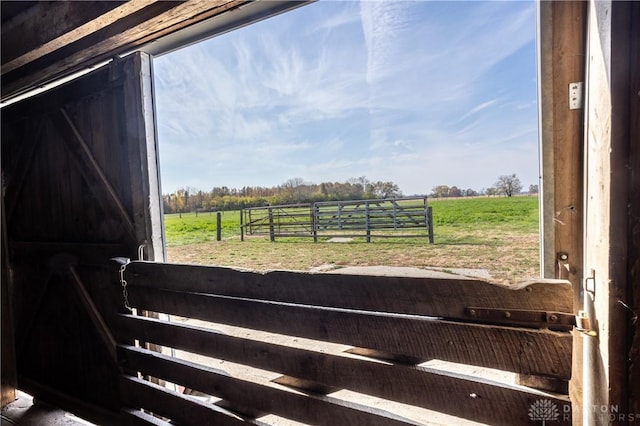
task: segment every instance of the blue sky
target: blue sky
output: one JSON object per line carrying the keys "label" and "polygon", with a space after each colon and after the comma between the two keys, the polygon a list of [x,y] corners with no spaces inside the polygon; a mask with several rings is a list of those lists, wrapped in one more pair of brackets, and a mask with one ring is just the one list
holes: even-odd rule
{"label": "blue sky", "polygon": [[538,180],[535,38],[535,5],[533,1],[412,1],[321,1],[156,58],[154,64],[157,117],[163,192],[168,193],[187,186],[209,191],[213,187],[274,186],[298,176],[309,182],[342,181],[358,176],[397,183],[405,195],[429,193],[434,186],[441,184],[479,190],[492,186],[500,175],[516,173],[526,188]]}

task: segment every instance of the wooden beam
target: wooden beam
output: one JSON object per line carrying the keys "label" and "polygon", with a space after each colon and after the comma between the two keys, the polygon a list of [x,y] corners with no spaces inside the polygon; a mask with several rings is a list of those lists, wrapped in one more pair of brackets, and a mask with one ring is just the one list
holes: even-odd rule
{"label": "wooden beam", "polygon": [[80,2],[35,3],[30,9],[2,25],[2,66],[1,71],[3,75],[36,59],[42,57],[98,31],[135,12],[153,3],[156,0],[132,0],[128,1],[92,1],[90,8]]}
{"label": "wooden beam", "polygon": [[300,272],[274,271],[263,273],[237,270],[230,268],[133,262],[127,266],[126,277],[132,286],[233,296],[302,304],[373,311],[424,315],[469,321],[473,321],[473,317],[465,314],[465,308],[472,306],[500,309],[513,309],[572,312],[572,290],[568,281],[544,280],[505,287],[474,279],[460,278],[449,279],[351,275],[343,274],[317,274]]}
{"label": "wooden beam", "polygon": [[581,1],[564,1],[560,2],[541,2],[541,32],[539,36],[542,47],[541,76],[541,102],[542,127],[541,131],[542,145],[544,213],[550,215],[544,217],[545,277],[553,271],[553,277],[568,279],[576,286],[580,285],[582,275],[583,161],[583,136],[584,108],[569,109],[569,84],[576,82],[585,82],[585,49],[586,3]]}
{"label": "wooden beam", "polygon": [[305,306],[221,296],[214,296],[134,288],[129,284],[129,299],[131,306],[145,310],[182,316],[271,332],[380,350],[384,352],[422,359],[438,359],[528,374],[562,378],[570,378],[571,334],[567,333],[509,327],[490,326],[404,315],[367,312]]}
{"label": "wooden beam", "polygon": [[375,424],[406,425],[415,423],[383,411],[362,404],[352,403],[329,397],[306,395],[225,375],[213,369],[184,360],[177,359],[137,348],[123,348],[122,355],[126,360],[128,365],[143,372],[194,388],[210,395],[219,396],[230,402],[249,406],[257,410],[313,425],[370,425]]}
{"label": "wooden beam", "polygon": [[[571,336],[567,333],[454,323],[449,321],[419,320],[397,317],[334,311],[323,309],[309,309],[272,304],[264,305],[247,302],[247,304],[225,303],[207,305],[206,309],[219,312],[211,315],[189,315],[200,307],[190,310],[152,309],[158,311],[261,330],[374,349],[384,352],[422,359],[436,359],[500,369],[525,374],[564,378],[569,378],[570,369]],[[129,296],[133,306],[140,300],[139,292],[130,290]],[[199,304],[198,299],[182,299],[178,304],[189,303]],[[229,312],[235,312],[236,318],[229,319]],[[178,297],[171,294],[164,294],[159,297]],[[244,309],[255,309],[239,316]],[[149,308],[145,302],[140,308]],[[278,316],[275,321],[268,316]],[[161,305],[153,303],[156,308]]]}
{"label": "wooden beam", "polygon": [[[48,55],[39,58],[3,75],[2,96],[6,96],[38,82],[42,83],[96,64],[119,54],[129,52],[146,43],[249,2],[246,0],[213,0],[200,2],[156,1],[140,10],[130,14],[97,31],[91,33],[69,45],[63,46]],[[41,25],[49,25],[46,21]]]}
{"label": "wooden beam", "polygon": [[143,408],[154,413],[170,419],[175,423],[187,425],[236,425],[246,424],[242,419],[225,410],[214,405],[202,402],[171,391],[159,385],[130,376],[122,376],[121,381],[121,398],[124,405],[133,408]]}
{"label": "wooden beam", "polygon": [[[119,320],[122,336],[145,336],[163,341],[166,345],[183,350],[279,373],[329,387],[348,390],[492,424],[505,424],[504,415],[508,414],[511,424],[526,424],[528,408],[531,403],[540,398],[550,398],[556,403],[563,406],[570,404],[568,398],[475,377],[469,377],[424,367],[396,365],[291,347],[225,335],[190,326],[163,323],[153,320],[141,320],[122,316]],[[119,355],[127,366],[135,366],[140,369],[219,397],[232,401],[240,401],[265,411],[282,414],[295,409],[297,405],[288,403],[279,396],[282,406],[273,406],[274,399],[262,392],[244,391],[231,382],[238,379],[200,374],[200,366],[138,349],[125,348]]]}

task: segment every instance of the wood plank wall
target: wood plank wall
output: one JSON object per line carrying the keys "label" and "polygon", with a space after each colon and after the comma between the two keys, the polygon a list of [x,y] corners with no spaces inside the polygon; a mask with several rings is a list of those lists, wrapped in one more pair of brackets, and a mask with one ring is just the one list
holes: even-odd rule
{"label": "wood plank wall", "polygon": [[[535,376],[566,383],[571,373],[571,334],[567,331],[553,331],[543,324],[525,324],[516,318],[519,311],[571,312],[572,302],[571,285],[565,281],[546,281],[509,289],[470,279],[403,278],[285,272],[256,273],[223,268],[134,262],[127,266],[125,274],[131,307],[172,315],[170,322],[121,313],[114,322],[118,344],[118,357],[124,372],[121,383],[124,420],[131,420],[132,424],[156,424],[144,422],[139,410],[143,408],[181,424],[233,424],[237,422],[262,423],[274,415],[309,424],[356,425],[385,424],[423,424],[439,413],[496,425],[528,424],[532,420],[529,409],[542,399],[558,408],[559,424],[570,424],[570,402],[567,395],[516,385],[512,373]],[[215,404],[204,405],[183,393],[138,379],[136,372],[196,391]],[[508,320],[499,326],[469,315],[469,306],[496,308]],[[129,344],[135,339],[171,348],[172,353],[158,354]],[[511,381],[482,376],[483,367],[504,371]],[[344,393],[363,394],[364,398],[349,399]],[[476,373],[465,377],[462,364]],[[450,370],[434,366],[434,360],[448,366]],[[264,371],[251,378],[245,371]]]}
{"label": "wood plank wall", "polygon": [[[4,200],[7,217],[8,262],[11,268],[12,306],[15,317],[18,387],[56,400],[62,408],[72,411],[85,410],[90,418],[97,413],[117,410],[119,398],[118,371],[113,340],[104,318],[122,304],[111,283],[118,275],[112,273],[111,257],[122,256],[136,258],[139,244],[153,239],[148,199],[151,193],[146,167],[147,151],[154,139],[147,139],[142,123],[150,119],[143,114],[141,68],[150,66],[148,57],[136,54],[51,91],[2,109],[2,170],[6,185]],[[102,425],[120,421],[107,415],[97,419]]]}

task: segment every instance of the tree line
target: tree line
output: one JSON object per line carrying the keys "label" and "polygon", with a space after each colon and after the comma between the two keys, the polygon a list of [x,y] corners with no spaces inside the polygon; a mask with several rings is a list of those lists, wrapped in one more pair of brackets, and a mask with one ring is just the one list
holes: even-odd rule
{"label": "tree line", "polygon": [[[209,192],[189,187],[180,189],[172,193],[163,195],[164,213],[177,213],[207,211],[221,211],[236,210],[249,207],[330,201],[394,198],[404,196],[398,185],[391,181],[372,181],[362,176],[357,178],[351,178],[344,182],[323,182],[319,184],[306,182],[301,178],[291,178],[280,185],[269,187],[255,186],[245,186],[239,189],[225,186],[212,188]],[[495,196],[499,195],[512,196],[521,192],[523,187],[518,177],[514,174],[500,176],[492,187],[478,191],[471,189],[462,189],[455,186],[441,185],[435,186],[429,196],[436,198],[476,196],[482,195]],[[529,185],[529,193],[533,194],[538,193],[538,185]]]}
{"label": "tree line", "polygon": [[344,182],[323,182],[319,184],[306,182],[301,178],[292,178],[280,185],[270,187],[252,186],[246,186],[239,189],[225,186],[213,188],[208,192],[188,187],[180,189],[172,193],[163,195],[164,213],[176,213],[206,211],[220,211],[237,210],[242,208],[301,203],[312,203],[322,201],[336,201],[366,199],[377,199],[401,197],[402,193],[398,185],[390,181],[380,181],[372,182],[363,176],[358,178],[351,178]]}
{"label": "tree line", "polygon": [[[478,191],[471,189],[463,189],[456,186],[440,185],[434,186],[429,196],[435,198],[460,197],[466,197],[483,195],[492,196],[498,196],[503,195],[509,197],[516,195],[522,192],[523,186],[520,180],[515,174],[499,176],[495,184],[491,187]],[[538,185],[533,184],[529,186],[528,194],[538,194]]]}

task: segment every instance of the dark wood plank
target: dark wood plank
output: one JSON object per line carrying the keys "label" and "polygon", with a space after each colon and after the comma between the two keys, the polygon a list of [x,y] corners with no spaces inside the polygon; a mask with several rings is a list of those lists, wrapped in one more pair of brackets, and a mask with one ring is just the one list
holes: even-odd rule
{"label": "dark wood plank", "polygon": [[23,146],[16,162],[18,166],[8,183],[4,197],[8,206],[6,212],[6,216],[7,220],[12,220],[14,209],[17,205],[27,176],[31,170],[34,158],[43,133],[44,125],[42,121],[37,121],[34,134],[24,138]]}
{"label": "dark wood plank", "polygon": [[81,278],[73,266],[69,266],[69,274],[74,287],[84,308],[92,322],[106,350],[112,359],[117,363],[116,348],[116,342],[110,330],[99,311]]}
{"label": "dark wood plank", "polygon": [[570,284],[565,281],[551,280],[534,283],[525,283],[509,287],[495,285],[479,280],[462,278],[456,279],[350,275],[330,273],[318,274],[299,272],[277,271],[259,273],[228,268],[134,262],[127,267],[126,278],[131,285],[271,300],[284,302],[388,312],[429,315],[448,318],[471,320],[464,312],[464,307],[473,306],[501,309],[521,309],[572,312],[572,293]]}
{"label": "dark wood plank", "polygon": [[146,413],[140,410],[128,409],[122,409],[121,412],[121,425],[124,426],[171,426],[171,423],[165,421],[159,418],[152,415]]}
{"label": "dark wood plank", "polygon": [[310,396],[292,392],[232,377],[214,369],[139,348],[129,347],[120,347],[120,355],[132,369],[176,383],[181,384],[224,399],[229,402],[248,406],[262,412],[272,413],[290,419],[316,425],[358,425],[367,426],[373,424],[398,425],[407,425],[416,423],[387,412],[363,405],[323,396]]}
{"label": "dark wood plank", "polygon": [[196,399],[187,397],[151,382],[129,376],[121,376],[121,396],[123,404],[132,408],[142,408],[167,418],[179,424],[190,425],[228,425],[245,424],[243,420],[230,412],[214,405],[202,402]]}
{"label": "dark wood plank", "polygon": [[124,226],[130,233],[134,234],[134,225],[127,209],[121,200],[119,195],[114,189],[96,160],[90,148],[67,113],[65,109],[61,109],[58,113],[53,115],[52,119],[56,127],[63,137],[72,156],[75,161],[76,165],[97,195],[99,200],[105,204],[114,206],[110,209],[121,219]]}
{"label": "dark wood plank", "polygon": [[499,369],[525,374],[565,378],[570,377],[571,334],[567,333],[509,327],[489,326],[441,320],[436,318],[325,308],[261,301],[224,296],[217,296],[129,287],[129,299],[131,306],[147,310],[277,333],[357,346],[420,359],[440,359],[448,361]]}
{"label": "dark wood plank", "polygon": [[[560,407],[569,404],[568,398],[538,391],[421,367],[395,365],[261,342],[216,333],[194,327],[169,325],[150,320],[130,322],[124,317],[125,323],[123,333],[131,336],[144,334],[146,338],[162,341],[167,346],[289,375],[328,386],[349,390],[491,424],[505,424],[503,416],[507,413],[516,424],[526,424],[528,406],[538,399],[549,398]],[[210,381],[197,373],[188,374],[174,370],[175,366],[166,366],[153,372],[158,375],[175,374],[182,377],[174,377],[177,381],[194,380],[189,386],[197,387],[202,386],[199,381]],[[233,386],[201,390],[232,400],[247,398],[248,393],[233,394]],[[151,368],[151,364],[166,357],[142,353],[134,365]],[[132,356],[129,352],[121,353],[121,359],[130,366]],[[142,349],[136,349],[136,356],[141,353]],[[252,399],[261,396],[250,394]]]}

